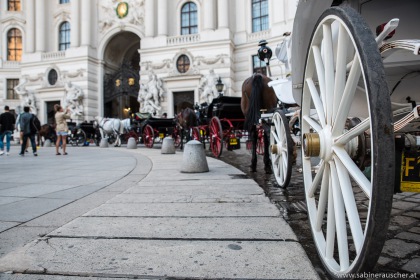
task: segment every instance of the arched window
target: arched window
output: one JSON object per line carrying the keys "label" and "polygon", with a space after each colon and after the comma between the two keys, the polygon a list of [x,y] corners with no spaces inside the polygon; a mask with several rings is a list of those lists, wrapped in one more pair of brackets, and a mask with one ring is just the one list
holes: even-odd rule
{"label": "arched window", "polygon": [[19,0],[8,0],[8,11],[21,11],[21,1]]}
{"label": "arched window", "polygon": [[195,34],[198,33],[198,26],[197,21],[198,23],[197,14],[197,7],[195,3],[191,2],[186,2],[183,6],[181,10],[181,35]]}
{"label": "arched window", "polygon": [[60,0],[59,3],[62,4],[68,3],[71,1],[69,0]]}
{"label": "arched window", "polygon": [[252,32],[257,32],[261,31],[266,30],[269,28],[268,14],[268,0],[252,0]]}
{"label": "arched window", "polygon": [[187,55],[181,55],[177,60],[177,68],[178,72],[183,73],[185,73],[189,70],[190,66],[190,61]]}
{"label": "arched window", "polygon": [[22,35],[20,30],[15,28],[8,30],[7,37],[7,42],[8,40],[7,47],[7,59],[10,61],[21,61],[22,49]]}
{"label": "arched window", "polygon": [[70,23],[68,22],[64,22],[60,25],[59,32],[59,49],[60,51],[68,49],[70,46]]}

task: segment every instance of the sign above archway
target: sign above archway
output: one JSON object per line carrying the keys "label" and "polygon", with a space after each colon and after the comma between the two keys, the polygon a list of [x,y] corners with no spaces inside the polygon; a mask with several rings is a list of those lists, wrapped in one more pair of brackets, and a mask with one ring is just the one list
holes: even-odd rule
{"label": "sign above archway", "polygon": [[129,6],[127,2],[121,2],[117,4],[116,11],[117,15],[119,18],[123,18],[127,16],[129,8]]}

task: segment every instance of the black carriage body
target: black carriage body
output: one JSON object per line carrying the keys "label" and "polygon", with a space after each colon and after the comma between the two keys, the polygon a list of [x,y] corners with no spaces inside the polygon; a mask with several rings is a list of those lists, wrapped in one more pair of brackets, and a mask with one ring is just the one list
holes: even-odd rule
{"label": "black carriage body", "polygon": [[140,122],[140,131],[143,131],[143,129],[146,125],[150,125],[155,131],[159,133],[159,138],[163,138],[168,135],[172,135],[173,132],[177,124],[176,123],[176,119],[174,118],[156,118],[150,117]]}

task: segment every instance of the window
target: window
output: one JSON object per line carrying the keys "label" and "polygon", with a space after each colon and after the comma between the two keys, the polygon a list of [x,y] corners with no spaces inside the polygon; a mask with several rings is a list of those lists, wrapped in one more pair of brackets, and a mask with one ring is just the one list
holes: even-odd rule
{"label": "window", "polygon": [[187,55],[181,55],[177,60],[177,70],[181,73],[185,73],[189,70],[190,66],[190,61]]}
{"label": "window", "polygon": [[69,0],[60,0],[60,2],[59,0],[60,4],[63,4],[68,3],[71,1]]}
{"label": "window", "polygon": [[12,30],[11,28],[7,34],[7,41],[8,39],[7,48],[7,59],[10,61],[21,61],[22,49],[22,37],[21,32],[19,29],[13,28]]}
{"label": "window", "polygon": [[8,0],[8,11],[21,11],[21,1],[19,0]]}
{"label": "window", "polygon": [[60,25],[59,34],[59,51],[65,50],[69,48],[70,46],[70,23],[68,22],[64,22]]}
{"label": "window", "polygon": [[181,35],[195,34],[198,33],[197,16],[197,7],[195,3],[191,2],[186,2],[188,3],[184,4],[181,10]]}
{"label": "window", "polygon": [[259,72],[260,73],[267,75],[266,63],[265,62],[260,60],[258,56],[259,55],[255,55],[251,58],[253,58],[253,73]]}
{"label": "window", "polygon": [[257,32],[261,31],[266,30],[269,28],[268,23],[268,1],[266,0],[252,0],[252,32]]}
{"label": "window", "polygon": [[14,89],[19,83],[19,79],[7,79],[7,99],[19,99],[18,95],[17,94]]}
{"label": "window", "polygon": [[55,69],[51,69],[48,74],[48,81],[50,85],[55,85],[57,81],[58,77],[57,72]]}

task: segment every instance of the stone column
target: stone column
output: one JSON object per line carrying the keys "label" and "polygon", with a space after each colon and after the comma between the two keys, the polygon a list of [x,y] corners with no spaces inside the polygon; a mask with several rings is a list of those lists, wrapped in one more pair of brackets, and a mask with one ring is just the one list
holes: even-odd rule
{"label": "stone column", "polygon": [[154,20],[155,16],[154,11],[154,4],[153,0],[146,0],[145,3],[145,33],[146,37],[154,37],[155,30],[154,29]]}
{"label": "stone column", "polygon": [[157,18],[159,19],[158,30],[158,35],[161,36],[167,36],[168,34],[168,11],[167,0],[158,0],[158,14]]}
{"label": "stone column", "polygon": [[82,16],[81,23],[82,28],[81,31],[81,45],[84,46],[89,46],[91,43],[91,38],[92,34],[91,33],[92,25],[90,20],[91,18],[91,11],[92,1],[90,0],[83,0],[82,5],[81,18]]}
{"label": "stone column", "polygon": [[27,27],[26,32],[27,30],[26,37],[26,42],[25,46],[26,48],[25,52],[28,53],[33,53],[35,50],[35,0],[26,0],[26,5],[25,9],[26,13]]}
{"label": "stone column", "polygon": [[204,30],[214,30],[214,0],[207,0],[203,2],[203,13],[202,13],[204,20]]}
{"label": "stone column", "polygon": [[217,6],[218,10],[218,29],[227,28],[229,27],[229,5],[228,0],[218,0]]}
{"label": "stone column", "polygon": [[36,48],[36,52],[45,52],[46,42],[45,38],[46,30],[46,20],[45,5],[40,4],[42,5],[35,5],[35,28]]}
{"label": "stone column", "polygon": [[97,106],[97,115],[100,116],[104,116],[104,90],[105,92],[104,85],[104,74],[105,62],[103,61],[101,61],[98,71],[98,87]]}
{"label": "stone column", "polygon": [[73,0],[69,3],[71,3],[71,17],[70,28],[71,28],[70,32],[71,40],[70,44],[72,48],[75,47],[79,47],[80,45],[80,26],[79,21],[80,21],[79,17],[80,13],[80,0]]}

